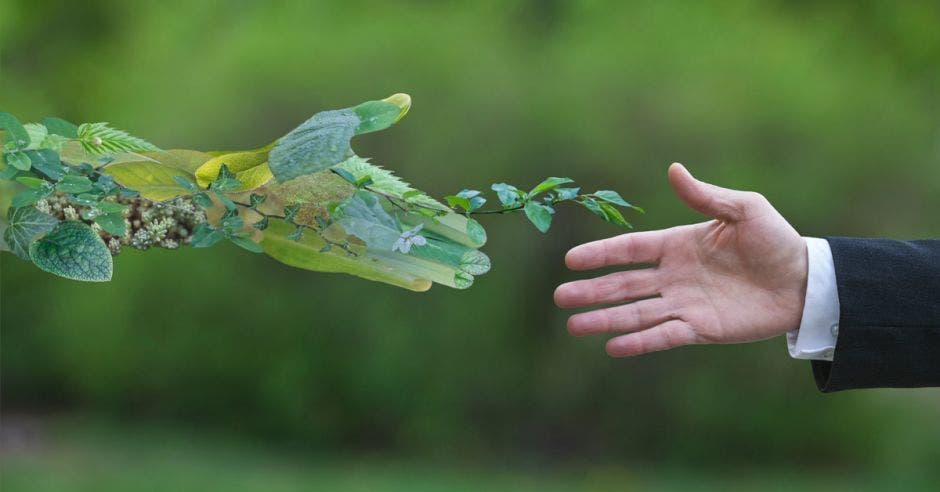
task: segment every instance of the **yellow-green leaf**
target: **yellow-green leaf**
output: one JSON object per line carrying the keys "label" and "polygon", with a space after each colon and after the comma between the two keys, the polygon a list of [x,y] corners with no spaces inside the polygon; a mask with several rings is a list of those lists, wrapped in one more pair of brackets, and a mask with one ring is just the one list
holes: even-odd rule
{"label": "yellow-green leaf", "polygon": [[151,200],[160,201],[168,200],[180,196],[191,194],[190,190],[181,185],[174,177],[180,176],[190,181],[196,181],[193,172],[201,165],[212,158],[209,154],[188,150],[169,150],[165,151],[149,152],[138,156],[137,160],[129,160],[116,161],[102,168],[102,172],[112,176],[116,182],[124,186],[137,191],[144,197]]}
{"label": "yellow-green leaf", "polygon": [[267,164],[268,154],[274,144],[254,150],[230,152],[217,155],[200,166],[195,172],[196,179],[199,186],[205,188],[217,178],[223,164],[229,169],[244,186],[245,190],[257,188],[274,178]]}

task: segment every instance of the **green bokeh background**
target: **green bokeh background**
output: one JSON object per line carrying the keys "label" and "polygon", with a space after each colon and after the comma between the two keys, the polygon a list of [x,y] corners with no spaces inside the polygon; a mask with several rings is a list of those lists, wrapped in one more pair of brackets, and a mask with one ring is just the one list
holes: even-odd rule
{"label": "green bokeh background", "polygon": [[[191,488],[242,490],[303,490],[316,485],[333,490],[619,490],[838,489],[926,488],[940,480],[940,391],[880,390],[824,395],[817,392],[807,363],[789,359],[782,338],[745,346],[695,347],[618,361],[603,355],[603,340],[570,338],[550,296],[556,284],[583,276],[564,269],[562,255],[571,246],[621,232],[577,209],[562,209],[545,237],[514,215],[486,219],[493,270],[466,292],[437,287],[422,295],[349,277],[296,270],[227,245],[205,250],[126,252],[116,258],[114,282],[94,286],[56,279],[6,254],[0,256],[3,439],[0,448],[3,490],[176,490]],[[52,114],[74,121],[108,121],[167,148],[255,148],[285,133],[315,112],[407,91],[415,101],[408,118],[388,131],[357,138],[354,147],[435,196],[503,181],[529,186],[544,176],[570,176],[588,189],[614,188],[649,212],[628,217],[643,231],[703,220],[673,197],[664,177],[668,163],[681,160],[700,178],[729,187],[761,191],[805,235],[851,235],[911,238],[940,237],[940,5],[935,2],[675,1],[647,2],[587,1],[228,2],[0,1],[0,107],[28,122]]]}

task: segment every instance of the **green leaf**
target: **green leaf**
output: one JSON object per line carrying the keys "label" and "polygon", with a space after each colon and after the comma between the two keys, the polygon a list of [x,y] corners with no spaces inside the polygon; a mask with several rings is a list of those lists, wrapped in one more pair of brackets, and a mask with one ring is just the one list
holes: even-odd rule
{"label": "green leaf", "polygon": [[551,190],[563,184],[574,182],[569,178],[549,177],[539,184],[528,193],[529,198],[533,197],[543,192]]}
{"label": "green leaf", "polygon": [[29,148],[35,149],[39,147],[48,135],[48,131],[45,126],[37,123],[28,123],[23,125],[25,130],[26,130],[30,141]]}
{"label": "green leaf", "polygon": [[474,211],[482,207],[485,203],[486,199],[480,196],[481,191],[475,190],[465,189],[460,192],[456,196],[467,199],[469,207],[465,209],[469,212]]}
{"label": "green leaf", "polygon": [[221,164],[218,175],[217,176],[210,186],[216,191],[225,192],[231,191],[241,186],[241,184],[237,179],[236,175],[230,170],[226,164]]}
{"label": "green leaf", "polygon": [[400,103],[385,101],[370,101],[351,108],[321,112],[316,114],[276,142],[268,157],[268,165],[278,182],[284,182],[300,176],[317,172],[341,163],[354,155],[349,143],[354,135],[376,131],[386,128],[400,119],[410,106],[410,97],[406,105],[401,97]]}
{"label": "green leaf", "polygon": [[48,149],[40,149],[38,150],[32,150],[24,152],[30,159],[32,168],[42,173],[51,179],[56,180],[60,179],[65,173],[65,168],[60,161],[59,156],[55,151]]}
{"label": "green leaf", "polygon": [[216,229],[205,223],[203,223],[198,225],[194,231],[190,241],[191,246],[198,248],[205,248],[214,245],[226,237],[221,230]]}
{"label": "green leaf", "polygon": [[362,134],[386,129],[403,117],[410,107],[410,97],[403,94],[399,94],[395,96],[402,96],[407,99],[407,103],[402,99],[403,107],[386,100],[378,101],[369,101],[352,108],[361,121],[356,129],[356,134]]}
{"label": "green leaf", "polygon": [[74,194],[84,193],[93,189],[93,185],[90,179],[84,176],[67,175],[62,177],[56,185],[56,191]]}
{"label": "green leaf", "polygon": [[455,195],[444,196],[445,201],[452,207],[459,207],[465,211],[471,211],[471,205],[470,200],[465,197]]}
{"label": "green leaf", "polygon": [[479,222],[473,219],[467,219],[466,234],[470,238],[471,244],[481,245],[485,243],[487,237],[485,230]]}
{"label": "green leaf", "polygon": [[249,208],[255,209],[266,200],[266,196],[252,193],[249,197]]}
{"label": "green leaf", "polygon": [[18,177],[14,180],[32,189],[40,189],[47,182],[42,179],[29,176],[21,176],[23,177]]}
{"label": "green leaf", "polygon": [[304,234],[305,226],[301,225],[297,225],[293,232],[292,232],[286,237],[293,241],[299,241],[303,238]]}
{"label": "green leaf", "polygon": [[543,204],[533,201],[526,203],[524,210],[526,216],[540,232],[544,233],[548,231],[550,227],[552,219],[552,213],[551,209]]}
{"label": "green leaf", "polygon": [[99,214],[94,217],[94,222],[100,226],[107,232],[113,236],[120,237],[124,236],[126,233],[126,223],[122,213],[118,212]]}
{"label": "green leaf", "polygon": [[192,199],[197,205],[205,209],[212,207],[214,203],[211,199],[208,194],[203,192],[193,195]]}
{"label": "green leaf", "polygon": [[37,237],[47,233],[53,229],[59,221],[54,217],[29,206],[16,208],[11,207],[8,211],[9,224],[3,235],[3,239],[12,252],[23,259],[29,260],[29,246]]}
{"label": "green leaf", "polygon": [[263,217],[258,221],[252,224],[252,226],[256,229],[260,230],[264,230],[268,227],[269,221],[268,215]]}
{"label": "green leaf", "polygon": [[559,201],[575,199],[578,195],[580,191],[580,188],[559,188],[556,190],[557,198]]}
{"label": "green leaf", "polygon": [[13,147],[19,149],[27,147],[30,142],[28,133],[16,117],[9,113],[4,112],[0,112],[0,128],[6,131],[6,142],[12,143]]}
{"label": "green leaf", "polygon": [[19,151],[16,152],[4,154],[5,162],[14,168],[24,171],[28,171],[31,167],[31,158],[24,152]]}
{"label": "green leaf", "polygon": [[352,173],[344,169],[338,167],[331,170],[348,182],[353,185],[357,185],[358,179]]}
{"label": "green leaf", "polygon": [[86,123],[79,126],[77,130],[77,138],[86,152],[93,155],[112,155],[124,152],[138,152],[159,150],[156,146],[142,139],[130,135],[124,131],[112,128],[105,122]]}
{"label": "green leaf", "polygon": [[32,243],[29,249],[30,258],[42,270],[73,280],[99,282],[108,281],[112,278],[113,266],[111,254],[104,242],[90,227],[79,221],[64,221],[57,226],[51,232],[41,239]]}
{"label": "green leaf", "polygon": [[72,139],[78,138],[78,127],[75,125],[65,120],[54,117],[44,117],[41,121],[44,126],[48,129],[49,133]]}
{"label": "green leaf", "polygon": [[20,192],[13,196],[11,203],[11,207],[16,208],[30,206],[52,194],[53,190],[50,186],[44,186],[38,189],[28,189]]}
{"label": "green leaf", "polygon": [[491,189],[496,192],[498,197],[504,208],[514,208],[520,206],[523,201],[525,193],[513,186],[505,183],[496,183],[491,186]]}
{"label": "green leaf", "polygon": [[229,240],[240,247],[246,250],[256,253],[263,253],[264,251],[262,247],[257,243],[252,240],[246,235],[234,235],[230,237],[229,236]]}
{"label": "green leaf", "polygon": [[627,202],[622,198],[620,194],[615,191],[609,190],[599,190],[591,195],[603,201],[624,207],[635,208],[633,205]]}
{"label": "green leaf", "polygon": [[598,202],[592,198],[586,197],[581,199],[578,203],[580,203],[586,208],[594,214],[599,216],[605,220],[607,220],[606,214],[600,206]]}
{"label": "green leaf", "polygon": [[605,214],[605,219],[609,222],[622,226],[631,227],[631,225],[624,218],[619,210],[609,203],[603,202],[598,204]]}
{"label": "green leaf", "polygon": [[101,201],[94,204],[95,208],[104,213],[118,213],[123,214],[127,207],[123,204],[107,201]]}
{"label": "green leaf", "polygon": [[173,176],[173,180],[181,186],[185,188],[190,191],[197,191],[198,187],[191,181],[185,177],[180,175]]}

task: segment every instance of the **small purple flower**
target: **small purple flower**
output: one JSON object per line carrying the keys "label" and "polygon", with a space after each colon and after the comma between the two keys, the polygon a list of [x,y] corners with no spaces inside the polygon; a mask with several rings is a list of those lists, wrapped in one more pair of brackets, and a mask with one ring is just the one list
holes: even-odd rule
{"label": "small purple flower", "polygon": [[395,242],[392,247],[392,251],[398,251],[404,254],[408,254],[412,246],[423,246],[427,244],[426,238],[418,233],[423,229],[423,224],[419,224],[419,225],[410,230],[403,232],[399,238]]}

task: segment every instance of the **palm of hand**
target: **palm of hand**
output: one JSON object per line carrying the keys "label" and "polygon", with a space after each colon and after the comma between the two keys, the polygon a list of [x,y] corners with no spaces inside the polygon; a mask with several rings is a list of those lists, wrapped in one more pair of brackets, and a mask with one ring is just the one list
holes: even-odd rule
{"label": "palm of hand", "polygon": [[576,270],[618,264],[656,263],[657,267],[621,272],[562,285],[556,291],[556,303],[563,308],[634,301],[626,304],[573,315],[567,325],[573,334],[626,333],[609,340],[607,352],[616,356],[633,355],[697,343],[732,343],[759,340],[781,334],[798,326],[805,296],[806,254],[803,239],[761,195],[718,188],[696,181],[681,168],[681,172],[670,171],[670,177],[678,194],[693,207],[718,219],[708,222],[655,231],[628,234],[580,246],[569,252],[567,263]]}

